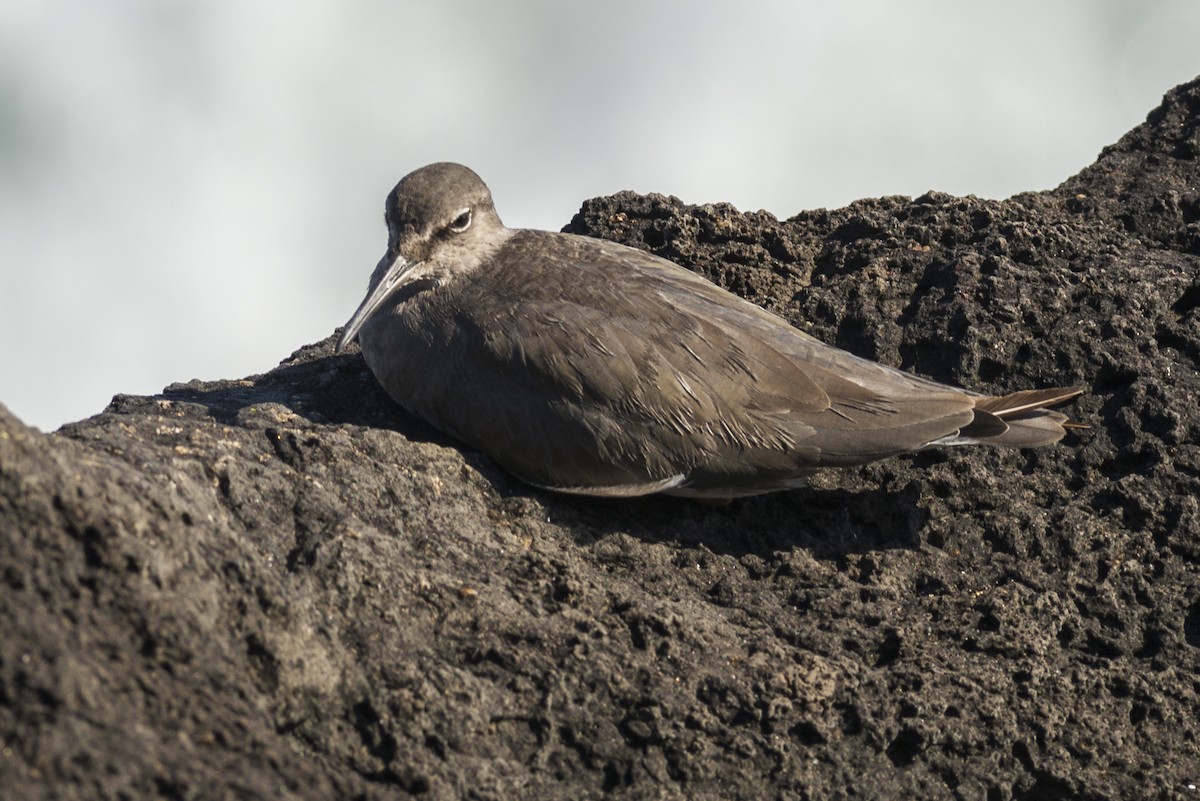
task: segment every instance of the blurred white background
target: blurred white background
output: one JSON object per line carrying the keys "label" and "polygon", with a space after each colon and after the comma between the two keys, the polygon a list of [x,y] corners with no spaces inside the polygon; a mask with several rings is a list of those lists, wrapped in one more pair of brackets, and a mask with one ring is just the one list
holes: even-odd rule
{"label": "blurred white background", "polygon": [[857,198],[938,190],[995,198],[1054,186],[1094,160],[1099,150],[1142,121],[1166,90],[1200,74],[1200,5],[1193,0],[1065,0],[1055,3],[852,0],[841,4],[751,0],[737,5],[631,0],[600,3],[354,0],[0,0],[0,402],[43,431],[100,411],[115,392],[151,394],[174,380],[232,378],[268,370],[296,348],[325,337],[354,311],[385,242],[381,203],[400,176],[432,160],[461,160],[484,176],[508,225],[559,229],[586,198],[625,189],[673,194],[693,203],[724,201],[786,217],[804,209],[841,206]]}

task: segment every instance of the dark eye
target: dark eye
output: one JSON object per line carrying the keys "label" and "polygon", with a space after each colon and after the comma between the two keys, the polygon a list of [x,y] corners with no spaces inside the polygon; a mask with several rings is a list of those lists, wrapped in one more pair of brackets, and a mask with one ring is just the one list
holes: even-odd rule
{"label": "dark eye", "polygon": [[468,207],[460,211],[450,224],[450,230],[456,233],[461,233],[467,230],[471,224],[472,220],[471,210]]}

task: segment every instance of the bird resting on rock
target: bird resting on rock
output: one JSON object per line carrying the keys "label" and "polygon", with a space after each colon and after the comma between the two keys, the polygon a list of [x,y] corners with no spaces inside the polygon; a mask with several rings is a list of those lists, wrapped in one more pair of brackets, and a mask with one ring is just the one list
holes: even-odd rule
{"label": "bird resting on rock", "polygon": [[960,389],[860,358],[803,333],[780,318],[671,262],[631,247],[578,235],[506,228],[497,215],[489,189],[473,171],[454,163],[436,163],[413,171],[387,197],[388,250],[372,274],[368,295],[345,326],[336,348],[340,351],[357,338],[372,373],[395,401],[433,426],[480,450],[526,483],[561,492],[606,496],[634,496],[658,492],[695,497],[728,498],[794,488],[820,468],[849,466],[935,447],[980,444],[1023,448],[1052,444],[1064,436],[1065,415],[1045,408],[1079,395],[1078,388],[1033,389],[995,396]]}

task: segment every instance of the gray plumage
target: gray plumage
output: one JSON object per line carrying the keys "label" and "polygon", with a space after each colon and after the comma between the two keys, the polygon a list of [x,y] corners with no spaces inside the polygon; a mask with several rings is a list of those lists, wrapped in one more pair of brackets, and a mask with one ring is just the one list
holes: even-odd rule
{"label": "gray plumage", "polygon": [[369,294],[341,333],[339,352],[357,337],[368,365],[385,390],[404,408],[483,452],[529,484],[560,491],[616,497],[657,493],[726,498],[793,488],[819,468],[853,465],[932,447],[980,443],[1027,448],[1052,443],[1064,436],[1065,415],[1042,408],[1080,394],[1073,388],[1029,390],[995,398],[955,388],[859,358],[810,337],[777,317],[668,261],[626,246],[577,235],[505,228],[496,213],[489,190],[477,175],[461,165],[438,162],[404,177],[387,198],[388,251],[372,275]]}

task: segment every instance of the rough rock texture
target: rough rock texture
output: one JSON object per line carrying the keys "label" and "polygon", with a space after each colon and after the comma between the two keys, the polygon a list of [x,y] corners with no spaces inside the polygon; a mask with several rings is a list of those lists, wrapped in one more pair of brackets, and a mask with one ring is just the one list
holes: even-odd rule
{"label": "rough rock texture", "polygon": [[535,492],[391,406],[357,355],[333,356],[330,339],[299,351],[270,373],[245,380],[173,385],[156,397],[119,397],[100,415],[43,436],[0,409],[0,794],[6,799],[143,798],[769,798],[1156,799],[1200,796],[1200,614],[1200,80],[1172,91],[1144,123],[1057,190],[997,202],[941,195],[870,200],[779,221],[767,214],[626,194],[588,202],[568,228],[643,246],[703,273],[859,355],[995,392],[1077,382],[1090,389],[1070,410],[1088,426],[1056,448],[1022,452],[961,449],[821,475],[812,489],[745,500],[719,509],[669,497],[607,502]]}

